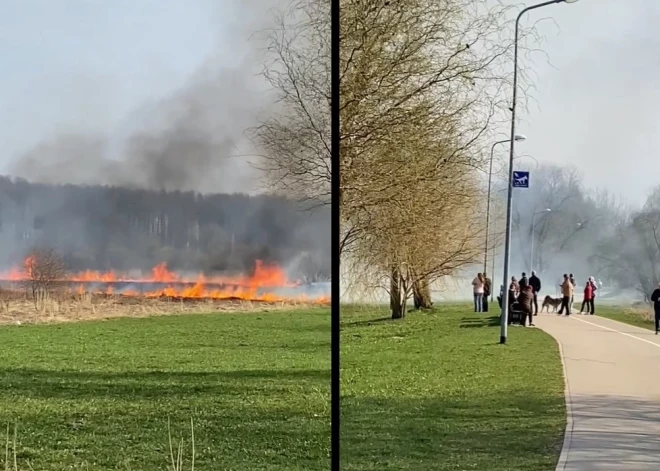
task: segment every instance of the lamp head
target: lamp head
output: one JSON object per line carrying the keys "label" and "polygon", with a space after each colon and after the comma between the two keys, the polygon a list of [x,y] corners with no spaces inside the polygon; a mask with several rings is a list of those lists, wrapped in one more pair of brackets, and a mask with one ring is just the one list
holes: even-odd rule
{"label": "lamp head", "polygon": [[552,212],[552,209],[548,208],[546,208],[545,211],[548,212]]}
{"label": "lamp head", "polygon": [[576,3],[580,0],[564,0],[564,2],[568,4]]}
{"label": "lamp head", "polygon": [[517,134],[514,136],[514,140],[518,142],[521,142],[526,140],[526,136]]}

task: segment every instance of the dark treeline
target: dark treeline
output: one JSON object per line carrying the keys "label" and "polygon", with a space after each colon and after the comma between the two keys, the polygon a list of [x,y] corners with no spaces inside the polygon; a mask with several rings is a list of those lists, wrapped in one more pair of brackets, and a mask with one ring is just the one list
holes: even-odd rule
{"label": "dark treeline", "polygon": [[280,264],[292,271],[291,275],[313,280],[326,278],[330,271],[330,227],[328,209],[308,210],[285,198],[273,196],[250,196],[242,194],[198,194],[191,192],[162,192],[115,187],[33,184],[21,179],[0,177],[0,262],[5,266],[17,263],[32,246],[52,246],[64,254],[67,269],[125,270],[148,269],[161,262],[166,262],[172,270],[197,270],[206,272],[249,271],[257,259]]}

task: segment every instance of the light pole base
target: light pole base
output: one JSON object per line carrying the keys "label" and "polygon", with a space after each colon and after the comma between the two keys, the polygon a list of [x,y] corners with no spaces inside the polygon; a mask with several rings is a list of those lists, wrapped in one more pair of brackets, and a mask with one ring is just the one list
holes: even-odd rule
{"label": "light pole base", "polygon": [[506,338],[505,336],[501,336],[500,339],[500,344],[506,344]]}

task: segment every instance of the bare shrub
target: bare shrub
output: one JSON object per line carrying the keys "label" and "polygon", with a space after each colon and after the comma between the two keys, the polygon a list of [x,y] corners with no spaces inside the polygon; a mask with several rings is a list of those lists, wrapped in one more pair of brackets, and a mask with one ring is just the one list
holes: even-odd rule
{"label": "bare shrub", "polygon": [[61,281],[65,278],[65,272],[63,258],[55,249],[47,247],[34,247],[28,253],[25,259],[25,270],[27,278],[26,284],[31,295],[36,309],[42,312],[50,298],[52,290],[56,282]]}

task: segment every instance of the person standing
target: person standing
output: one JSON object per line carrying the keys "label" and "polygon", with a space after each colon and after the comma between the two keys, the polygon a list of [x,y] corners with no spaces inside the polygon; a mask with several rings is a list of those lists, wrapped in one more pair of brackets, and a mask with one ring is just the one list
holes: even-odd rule
{"label": "person standing", "polygon": [[484,280],[484,292],[482,300],[482,312],[488,312],[489,306],[489,297],[491,293],[492,285],[492,281],[488,278],[486,273],[483,274]]}
{"label": "person standing", "polygon": [[591,290],[593,291],[593,295],[591,297],[591,315],[593,316],[596,311],[596,306],[595,308],[594,302],[596,299],[596,292],[598,289],[598,283],[597,285],[596,280],[597,279],[590,275],[589,279],[589,283],[591,283]]}
{"label": "person standing", "polygon": [[474,302],[474,306],[475,312],[482,312],[482,303],[484,292],[484,287],[485,281],[482,273],[478,273],[476,278],[472,282],[473,288]]}
{"label": "person standing", "polygon": [[518,298],[517,297],[520,291],[520,286],[515,276],[512,276],[511,281],[509,288],[509,290],[514,292],[514,297]]}
{"label": "person standing", "polygon": [[536,272],[532,271],[529,279],[529,283],[532,288],[533,292],[533,304],[534,310],[533,315],[538,315],[538,295],[541,289],[541,282],[540,278],[536,276]]}
{"label": "person standing", "polygon": [[521,321],[521,325],[525,326],[527,317],[529,319],[529,327],[534,326],[533,321],[532,323],[533,317],[532,304],[533,294],[533,290],[531,286],[527,285],[521,292],[518,298],[517,303],[518,310],[522,312]]}
{"label": "person standing", "polygon": [[580,311],[581,315],[584,311],[585,304],[587,307],[587,314],[589,314],[592,310],[593,301],[593,297],[594,293],[590,278],[586,283],[584,290],[584,295],[583,300]]}
{"label": "person standing", "polygon": [[562,297],[562,302],[561,307],[558,313],[559,315],[563,314],[565,307],[566,309],[566,315],[571,315],[571,300],[573,299],[574,291],[574,286],[571,282],[568,275],[564,274],[564,280],[561,285]]}
{"label": "person standing", "polygon": [[[569,276],[569,280],[571,283],[573,287],[573,294],[576,286],[576,282],[573,274],[571,273]],[[574,302],[574,293],[571,297],[570,303],[571,307],[573,306]]]}
{"label": "person standing", "polygon": [[523,272],[519,283],[520,291],[520,292],[524,291],[529,284],[529,281],[527,277],[525,272]]}
{"label": "person standing", "polygon": [[660,282],[657,288],[653,292],[651,296],[651,300],[653,303],[654,308],[655,328],[655,332],[656,336],[660,330]]}
{"label": "person standing", "polygon": [[518,296],[520,291],[520,287],[518,282],[515,277],[512,277],[508,292],[508,299],[509,307],[511,307],[514,302],[516,302]]}

